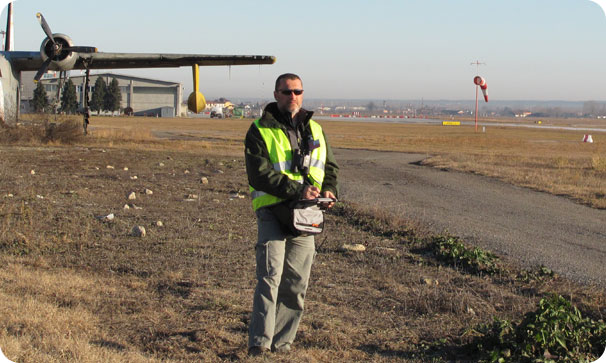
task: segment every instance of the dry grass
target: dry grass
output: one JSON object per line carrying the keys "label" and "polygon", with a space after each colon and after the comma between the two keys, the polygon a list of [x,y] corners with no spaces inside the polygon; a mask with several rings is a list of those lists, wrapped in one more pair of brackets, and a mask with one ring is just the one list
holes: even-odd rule
{"label": "dry grass", "polygon": [[23,362],[94,362],[147,362],[156,360],[130,347],[112,343],[111,331],[105,331],[99,328],[99,318],[88,307],[102,302],[104,296],[120,296],[125,287],[123,283],[110,278],[101,278],[64,269],[50,269],[42,258],[37,261],[43,265],[26,266],[23,260],[13,262],[3,257],[3,268],[0,272],[0,282],[3,287],[0,296],[3,302],[1,307],[0,324],[3,328],[1,342],[3,351],[14,361]]}
{"label": "dry grass", "polygon": [[[598,208],[606,208],[606,153],[605,132],[594,135],[595,142],[591,144],[581,143],[582,132],[545,129],[487,127],[487,133],[476,133],[473,127],[455,127],[326,121],[322,123],[333,147],[355,148],[428,154],[426,165],[481,174],[498,178],[510,183],[556,194],[568,196],[582,203]],[[175,139],[177,143],[194,140],[203,140],[214,146],[219,140],[222,150],[238,154],[242,149],[242,140],[250,124],[250,120],[172,119],[164,121],[160,119],[122,118],[93,119],[93,125],[100,127],[112,127],[133,128],[149,131],[153,135]],[[555,120],[555,124],[564,124],[564,120]],[[518,124],[525,121],[513,120]],[[182,145],[181,150],[189,147]]]}
{"label": "dry grass", "polygon": [[107,129],[100,129],[95,131],[92,136],[97,139],[106,139],[110,140],[123,142],[127,141],[135,143],[148,142],[152,141],[156,141],[156,139],[149,130],[131,129],[125,129],[109,128]]}
{"label": "dry grass", "polygon": [[[250,122],[245,120],[197,120],[179,124],[176,140],[156,140],[154,134],[167,131],[160,124],[139,130],[122,119],[102,119],[125,132],[105,132],[94,117],[93,137],[72,146],[35,144],[28,142],[0,146],[0,262],[4,266],[0,273],[0,347],[10,359],[21,362],[169,361],[173,362],[246,360],[246,333],[254,285],[255,218],[248,199],[231,199],[232,192],[247,192],[241,140]],[[606,294],[600,289],[574,285],[561,278],[524,281],[516,279],[517,266],[505,265],[509,272],[490,277],[473,275],[439,263],[429,252],[421,227],[378,211],[369,211],[348,204],[327,218],[327,232],[318,239],[319,250],[306,303],[306,311],[292,355],[274,360],[307,362],[408,360],[413,361],[475,360],[465,346],[475,337],[474,326],[491,322],[493,317],[518,320],[548,291],[567,295],[584,314],[596,319],[605,318]],[[571,143],[568,156],[538,142],[534,159],[524,154],[527,143],[505,129],[495,136],[470,134],[463,128],[428,133],[426,128],[377,127],[376,135],[354,135],[353,124],[327,123],[327,133],[334,144],[363,147],[372,141],[375,148],[385,147],[384,141],[397,143],[391,147],[437,155],[429,150],[438,149],[448,158],[470,165],[487,157],[475,152],[479,146],[494,150],[489,163],[498,163],[507,149],[512,167],[541,168],[548,163],[553,170],[581,168],[599,171],[605,157],[599,143],[590,154]],[[365,254],[342,253],[339,249],[342,243],[360,243],[368,247]],[[145,239],[129,236],[132,226],[141,225],[148,229]],[[96,217],[115,213],[114,222],[104,222]],[[472,145],[460,145],[462,157],[456,160],[458,143],[464,140]],[[138,199],[129,202],[125,196],[135,190]],[[122,209],[127,202],[143,209]],[[209,184],[200,184],[201,176],[209,178]],[[555,144],[567,145],[568,136]],[[145,187],[154,191],[152,195],[144,194]],[[199,198],[186,202],[193,193]]]}
{"label": "dry grass", "polygon": [[0,142],[4,143],[21,144],[73,144],[77,142],[83,141],[83,137],[81,123],[72,118],[66,117],[61,117],[51,121],[47,116],[41,115],[36,115],[25,125],[20,125],[13,127],[6,127],[0,128]]}
{"label": "dry grass", "polygon": [[[582,203],[598,208],[606,208],[606,146],[600,134],[594,135],[595,142],[591,144],[581,143],[582,133],[562,130],[494,127],[487,127],[487,133],[475,133],[473,127],[462,126],[458,127],[325,121],[323,125],[334,147],[353,148],[419,153],[427,154],[428,158],[424,163],[436,167],[475,173],[498,178],[510,183],[572,198]],[[225,120],[176,118],[172,119],[129,117],[93,117],[90,128],[92,136],[86,143],[109,147],[118,146],[134,149],[179,150],[196,152],[202,148],[212,153],[219,151],[233,155],[241,155],[243,138],[252,120],[229,119]],[[554,124],[565,124],[578,121],[554,120]],[[526,124],[531,122],[518,120],[497,120]]]}

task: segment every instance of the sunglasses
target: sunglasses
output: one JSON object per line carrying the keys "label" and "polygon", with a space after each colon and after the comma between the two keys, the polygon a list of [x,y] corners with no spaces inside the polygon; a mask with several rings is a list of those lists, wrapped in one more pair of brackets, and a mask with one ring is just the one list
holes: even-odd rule
{"label": "sunglasses", "polygon": [[292,90],[280,90],[279,93],[281,93],[283,95],[288,96],[292,94],[290,93],[293,93],[298,96],[303,94],[304,91],[301,89],[294,89]]}

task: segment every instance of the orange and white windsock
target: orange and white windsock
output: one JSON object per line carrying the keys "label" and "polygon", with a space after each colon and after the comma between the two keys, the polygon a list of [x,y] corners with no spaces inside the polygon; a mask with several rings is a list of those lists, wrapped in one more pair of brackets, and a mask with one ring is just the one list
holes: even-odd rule
{"label": "orange and white windsock", "polygon": [[485,79],[482,78],[484,77],[477,76],[475,77],[474,78],[474,84],[475,84],[480,87],[484,96],[485,102],[488,102],[487,87],[487,85]]}

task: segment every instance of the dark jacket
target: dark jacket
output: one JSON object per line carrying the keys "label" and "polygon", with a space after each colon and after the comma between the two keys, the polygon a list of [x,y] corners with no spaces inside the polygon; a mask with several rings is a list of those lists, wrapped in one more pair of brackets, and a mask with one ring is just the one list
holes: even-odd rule
{"label": "dark jacket", "polygon": [[[305,185],[292,180],[285,175],[273,168],[265,142],[256,126],[252,124],[247,133],[245,140],[245,156],[246,166],[249,183],[255,190],[262,191],[280,198],[290,200],[295,200],[301,197]],[[259,121],[261,125],[274,128],[281,128],[286,134],[288,128],[294,129],[295,125],[302,124],[303,128],[310,131],[309,122],[313,112],[301,109],[292,121],[290,115],[281,114],[275,102],[267,105]],[[338,197],[338,190],[337,177],[339,168],[325,135],[327,153],[325,167],[325,175],[322,186],[321,191],[330,191]]]}

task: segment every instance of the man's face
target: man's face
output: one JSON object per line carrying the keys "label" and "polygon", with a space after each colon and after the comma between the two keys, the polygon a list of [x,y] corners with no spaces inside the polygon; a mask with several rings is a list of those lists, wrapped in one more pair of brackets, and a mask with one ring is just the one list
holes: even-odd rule
{"label": "man's face", "polygon": [[[297,79],[282,79],[280,83],[277,91],[274,91],[274,97],[277,102],[278,108],[283,112],[288,112],[294,116],[298,112],[302,105],[303,97],[303,92],[302,84],[301,80]],[[301,91],[300,95],[296,95],[293,91]]]}

